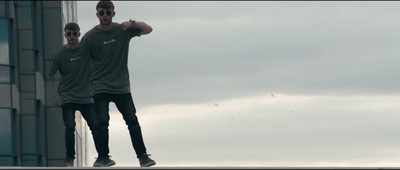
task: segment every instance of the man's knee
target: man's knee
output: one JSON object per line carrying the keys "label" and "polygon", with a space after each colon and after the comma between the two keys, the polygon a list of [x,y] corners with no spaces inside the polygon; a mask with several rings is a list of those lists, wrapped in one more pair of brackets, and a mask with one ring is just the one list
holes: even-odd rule
{"label": "man's knee", "polygon": [[75,133],[75,128],[73,127],[66,127],[65,130],[66,134],[69,135],[74,135]]}
{"label": "man's knee", "polygon": [[89,128],[91,131],[95,131],[99,129],[98,123],[94,121],[89,121],[91,122],[88,121],[87,123],[89,127]]}
{"label": "man's knee", "polygon": [[135,132],[136,131],[141,131],[141,128],[139,124],[135,124],[133,125],[128,125],[128,129],[131,131]]}
{"label": "man's knee", "polygon": [[103,121],[99,122],[97,127],[95,128],[98,130],[102,132],[107,131],[108,131],[109,123],[108,121]]}
{"label": "man's knee", "polygon": [[129,130],[137,130],[139,129],[140,131],[140,125],[136,116],[131,116],[133,117],[129,117],[131,118],[127,120],[126,123],[128,127]]}

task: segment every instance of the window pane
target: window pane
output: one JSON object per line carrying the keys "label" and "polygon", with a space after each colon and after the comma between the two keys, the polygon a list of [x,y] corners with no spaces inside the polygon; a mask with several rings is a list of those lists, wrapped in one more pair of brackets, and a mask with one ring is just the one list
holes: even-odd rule
{"label": "window pane", "polygon": [[20,29],[32,29],[32,11],[31,7],[27,6],[20,6],[22,7],[18,7],[18,13],[17,15],[18,19],[18,23],[17,23]]}
{"label": "window pane", "polygon": [[0,109],[0,144],[1,142],[0,149],[0,155],[11,155],[12,153],[12,136],[11,131],[12,133],[11,120],[11,110],[9,109]]}
{"label": "window pane", "polygon": [[22,163],[23,166],[29,166],[33,167],[38,166],[37,161],[27,160],[23,160]]}
{"label": "window pane", "polygon": [[8,66],[0,66],[0,83],[9,83],[10,81],[10,67]]}
{"label": "window pane", "polygon": [[22,154],[36,154],[36,137],[35,139],[36,134],[35,121],[35,116],[33,115],[22,115],[21,118],[22,144]]}
{"label": "window pane", "polygon": [[10,84],[0,84],[0,107],[11,108],[11,88]]}
{"label": "window pane", "polygon": [[9,64],[9,33],[7,19],[0,19],[0,55],[0,64]]}
{"label": "window pane", "polygon": [[6,17],[6,1],[0,1],[0,17]]}
{"label": "window pane", "polygon": [[0,157],[0,166],[14,166],[13,156],[12,158],[12,156],[8,156],[6,157]]}

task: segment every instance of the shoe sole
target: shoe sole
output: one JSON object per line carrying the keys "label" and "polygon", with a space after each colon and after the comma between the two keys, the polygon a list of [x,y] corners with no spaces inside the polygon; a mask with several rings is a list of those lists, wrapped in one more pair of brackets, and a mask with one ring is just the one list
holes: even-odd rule
{"label": "shoe sole", "polygon": [[156,165],[156,162],[154,161],[150,161],[152,162],[149,162],[145,164],[141,164],[141,167],[148,167]]}
{"label": "shoe sole", "polygon": [[113,162],[111,162],[106,165],[109,166],[109,167],[115,165],[117,163]]}
{"label": "shoe sole", "polygon": [[108,167],[106,165],[100,164],[93,164],[93,167]]}
{"label": "shoe sole", "polygon": [[97,163],[93,164],[93,167],[108,167],[112,166],[116,164],[115,162],[109,162],[109,163],[105,165],[103,164]]}

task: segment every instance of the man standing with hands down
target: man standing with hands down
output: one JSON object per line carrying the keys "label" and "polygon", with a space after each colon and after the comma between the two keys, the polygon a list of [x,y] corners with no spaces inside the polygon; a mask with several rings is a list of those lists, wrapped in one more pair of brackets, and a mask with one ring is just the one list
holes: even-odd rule
{"label": "man standing with hands down", "polygon": [[103,146],[104,142],[101,141],[102,135],[99,130],[96,118],[95,109],[90,88],[90,61],[88,57],[82,57],[80,49],[79,36],[81,35],[79,26],[75,23],[67,23],[64,29],[65,34],[64,35],[68,42],[53,56],[49,77],[54,81],[55,74],[59,71],[61,79],[58,89],[58,93],[62,101],[62,105],[61,105],[65,130],[65,146],[66,151],[65,166],[70,167],[74,167],[75,151],[75,128],[76,124],[75,119],[75,111],[79,110],[86,121],[91,131],[97,152],[100,156],[106,152],[108,153]]}
{"label": "man standing with hands down", "polygon": [[[134,37],[148,34],[152,31],[152,27],[143,22],[136,21],[132,19],[121,24],[111,21],[115,15],[114,6],[111,1],[99,1],[96,7],[97,12],[96,14],[100,23],[85,34],[82,40],[82,48],[86,55],[90,56],[91,60],[91,86],[94,93],[93,97],[100,130],[107,134],[103,140],[107,142],[107,149],[109,152],[108,143],[109,138],[108,131],[110,117],[109,114],[109,103],[114,102],[119,111],[122,115],[128,127],[132,143],[141,167],[148,167],[156,164],[154,160],[150,159],[145,146],[142,135],[131,93],[128,68],[127,64],[129,44],[130,40]],[[93,166],[108,166],[111,161],[109,154],[99,156]]]}

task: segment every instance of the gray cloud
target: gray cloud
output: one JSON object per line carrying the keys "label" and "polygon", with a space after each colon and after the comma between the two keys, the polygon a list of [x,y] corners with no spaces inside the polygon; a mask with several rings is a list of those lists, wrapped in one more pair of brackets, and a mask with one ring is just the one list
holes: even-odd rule
{"label": "gray cloud", "polygon": [[354,96],[350,97],[336,96],[331,97],[321,96],[288,96],[277,94],[275,99],[268,95],[220,102],[218,107],[211,105],[167,105],[141,110],[142,121],[146,126],[145,130],[152,153],[161,159],[161,164],[171,166],[181,164],[183,159],[186,164],[193,163],[194,166],[214,165],[223,166],[256,164],[258,166],[277,166],[281,160],[288,163],[281,166],[296,166],[306,163],[316,165],[321,162],[328,166],[340,165],[340,163],[347,163],[355,165],[367,165],[359,163],[368,159],[371,165],[381,162],[387,162],[396,157],[398,153],[397,149],[399,137],[397,130],[397,113],[390,110],[398,110],[398,97],[390,96],[376,97],[377,103],[367,97],[369,96]]}
{"label": "gray cloud", "polygon": [[[393,4],[377,3],[346,3],[342,2],[328,3],[320,2],[315,4],[310,2],[286,3],[236,3],[231,2],[236,5],[232,12],[244,4],[253,7],[254,11],[244,12],[245,7],[238,10],[241,17],[234,15],[222,15],[222,19],[218,17],[218,10],[211,8],[209,13],[206,7],[188,11],[189,7],[185,8],[177,6],[172,13],[179,11],[184,15],[171,17],[165,16],[165,21],[153,22],[154,33],[140,40],[132,48],[141,51],[133,52],[130,62],[134,66],[130,69],[138,82],[143,83],[143,88],[163,91],[155,93],[168,96],[182,98],[179,102],[198,100],[210,100],[205,94],[213,98],[228,98],[233,96],[221,94],[235,94],[239,96],[249,94],[253,95],[267,89],[281,92],[298,93],[318,93],[330,91],[347,93],[353,91],[360,93],[391,93],[395,92],[398,81],[393,78],[397,67],[396,48],[398,44],[395,40],[398,35],[396,29],[399,25],[393,20],[386,19],[396,11],[384,11],[375,9],[376,4],[389,8]],[[266,15],[264,11],[272,11],[274,15]],[[204,16],[200,15],[198,9],[203,9]],[[136,88],[142,88],[140,84],[136,82]],[[188,97],[178,96],[186,92]],[[155,100],[148,98],[149,103]],[[200,6],[194,2],[193,6]],[[172,99],[165,98],[165,102]],[[150,81],[149,76],[155,80]],[[300,12],[307,8],[306,12]],[[182,3],[188,5],[193,3]]]}
{"label": "gray cloud", "polygon": [[[394,165],[398,158],[398,128],[397,117],[399,95],[398,88],[399,48],[400,24],[393,15],[398,17],[400,2],[273,2],[267,1],[247,2],[243,1],[219,2],[208,1],[202,2],[119,2],[114,2],[117,14],[113,21],[122,22],[132,17],[150,24],[154,29],[153,33],[131,40],[129,65],[133,95],[143,127],[146,142],[156,161],[165,166],[192,165],[252,165],[256,166],[343,165]],[[79,22],[83,33],[98,23],[94,9],[96,2],[80,2],[78,6]],[[112,131],[116,135],[110,140],[123,139],[127,140],[125,151],[114,144],[112,152],[118,165],[132,165],[133,152],[127,151],[126,147],[131,147],[127,133]],[[122,119],[110,124],[123,124]],[[277,98],[270,97],[272,92]]]}

